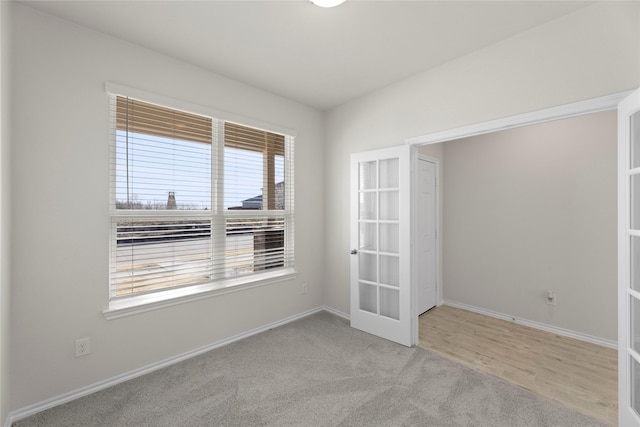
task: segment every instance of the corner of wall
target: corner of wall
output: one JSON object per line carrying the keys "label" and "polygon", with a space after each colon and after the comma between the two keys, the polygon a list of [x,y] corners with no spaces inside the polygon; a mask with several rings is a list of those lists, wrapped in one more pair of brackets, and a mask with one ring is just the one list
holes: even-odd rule
{"label": "corner of wall", "polygon": [[0,98],[1,105],[0,128],[0,283],[0,425],[7,424],[10,405],[9,399],[10,369],[9,349],[10,343],[10,264],[9,235],[10,169],[9,153],[11,136],[11,90],[11,86],[12,26],[12,2],[1,1],[0,6]]}

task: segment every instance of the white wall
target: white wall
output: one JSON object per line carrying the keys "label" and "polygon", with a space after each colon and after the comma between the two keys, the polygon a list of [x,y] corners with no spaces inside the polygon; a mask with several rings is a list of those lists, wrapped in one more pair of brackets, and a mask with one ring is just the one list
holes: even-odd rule
{"label": "white wall", "polygon": [[325,216],[327,233],[325,242],[326,276],[326,304],[339,310],[349,311],[349,187],[348,161],[351,153],[403,144],[407,138],[578,101],[634,88],[640,86],[640,15],[638,2],[603,2],[581,10],[446,64],[334,109],[327,114],[325,164]]}
{"label": "white wall", "polygon": [[[324,281],[323,243],[323,214],[317,199],[323,194],[323,118],[321,112],[145,49],[38,12],[21,4],[14,4],[14,90],[12,162],[12,257],[13,273],[11,327],[11,406],[12,411],[114,376],[320,306]],[[108,321],[101,314],[107,304],[109,229],[108,206],[108,155],[109,151],[108,98],[103,89],[106,80],[296,130],[296,264],[299,273],[297,279]],[[91,336],[91,355],[74,359],[74,339]],[[309,293],[301,295],[301,283],[309,284]]]}
{"label": "white wall", "polygon": [[12,27],[11,14],[12,4],[8,2],[0,2],[0,100],[1,104],[0,127],[0,264],[0,423],[4,424],[9,411],[10,363],[9,355],[10,341],[10,239],[10,156],[11,124],[11,103],[12,81],[11,56],[12,46],[11,39]]}
{"label": "white wall", "polygon": [[[610,340],[617,341],[617,112],[609,111],[443,143],[446,165],[444,184],[444,299],[450,300]],[[547,305],[545,301],[547,289],[556,292],[556,306]]]}

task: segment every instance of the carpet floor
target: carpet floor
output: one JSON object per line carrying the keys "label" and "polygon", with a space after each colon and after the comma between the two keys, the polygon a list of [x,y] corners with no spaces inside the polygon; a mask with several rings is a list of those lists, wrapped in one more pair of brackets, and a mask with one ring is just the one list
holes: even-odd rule
{"label": "carpet floor", "polygon": [[199,356],[39,413],[14,423],[13,427],[48,426],[379,426],[581,426],[602,426],[600,422],[529,392],[420,348],[407,348],[350,328],[347,321],[326,312],[322,312],[211,351]]}

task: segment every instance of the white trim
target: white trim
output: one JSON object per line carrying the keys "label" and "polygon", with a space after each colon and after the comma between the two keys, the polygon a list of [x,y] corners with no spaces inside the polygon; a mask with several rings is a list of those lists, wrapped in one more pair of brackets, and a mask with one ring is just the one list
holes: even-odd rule
{"label": "white trim", "polygon": [[28,406],[10,413],[5,422],[5,427],[9,427],[15,422],[37,413],[74,400],[121,383],[156,371],[194,357],[212,350],[292,322],[322,311],[326,311],[344,318],[349,317],[345,314],[325,306],[320,306],[288,317],[215,342],[183,353],[110,378],[57,396]]}
{"label": "white trim", "polygon": [[112,94],[125,96],[137,99],[143,101],[210,117],[244,125],[271,132],[295,137],[298,133],[293,129],[288,128],[239,115],[188,102],[178,99],[130,87],[116,83],[107,81],[105,84],[105,91]]}
{"label": "white trim", "polygon": [[419,218],[418,189],[419,152],[417,146],[411,146],[409,163],[410,162],[409,192],[410,198],[409,204],[410,210],[408,232],[410,236],[409,242],[410,246],[410,308],[411,330],[411,346],[416,346],[419,342],[419,319],[418,302],[419,298],[418,294],[419,272],[418,266],[419,262],[418,237],[417,233],[412,233],[412,230],[417,230],[418,218]]}
{"label": "white trim", "polygon": [[565,118],[603,111],[616,109],[619,103],[633,91],[625,91],[618,93],[569,104],[554,107],[538,111],[530,112],[485,122],[415,137],[407,138],[406,143],[410,145],[416,145],[437,143],[479,135],[502,130],[530,125]]}
{"label": "white trim", "polygon": [[499,319],[520,324],[559,335],[571,338],[614,349],[618,349],[618,343],[615,341],[597,337],[543,323],[529,320],[502,313],[465,304],[449,300],[443,300],[442,304]]}
{"label": "white trim", "polygon": [[153,293],[122,299],[110,301],[108,308],[102,312],[107,321],[175,305],[253,288],[291,280],[297,277],[296,273],[292,268],[273,272],[250,275],[238,278],[212,282],[201,285],[197,285]]}
{"label": "white trim", "polygon": [[350,320],[350,315],[348,314],[335,309],[328,306],[323,306],[322,308],[323,310],[335,315],[344,318],[342,319]]}

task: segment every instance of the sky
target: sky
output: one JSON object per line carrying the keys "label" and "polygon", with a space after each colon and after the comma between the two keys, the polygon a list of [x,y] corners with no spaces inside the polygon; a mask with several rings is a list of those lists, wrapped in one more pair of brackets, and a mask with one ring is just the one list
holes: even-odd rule
{"label": "sky", "polygon": [[[117,131],[115,159],[116,165],[115,188],[116,200],[122,202],[129,200],[162,209],[166,207],[169,192],[174,192],[178,209],[211,209],[212,167],[212,145],[202,143],[131,133],[127,136],[125,131]],[[262,153],[232,148],[224,148],[224,180],[225,186],[224,209],[242,205],[242,201],[262,194],[263,180],[263,157]],[[276,156],[275,169],[275,183],[284,181],[284,160],[282,156]]]}

